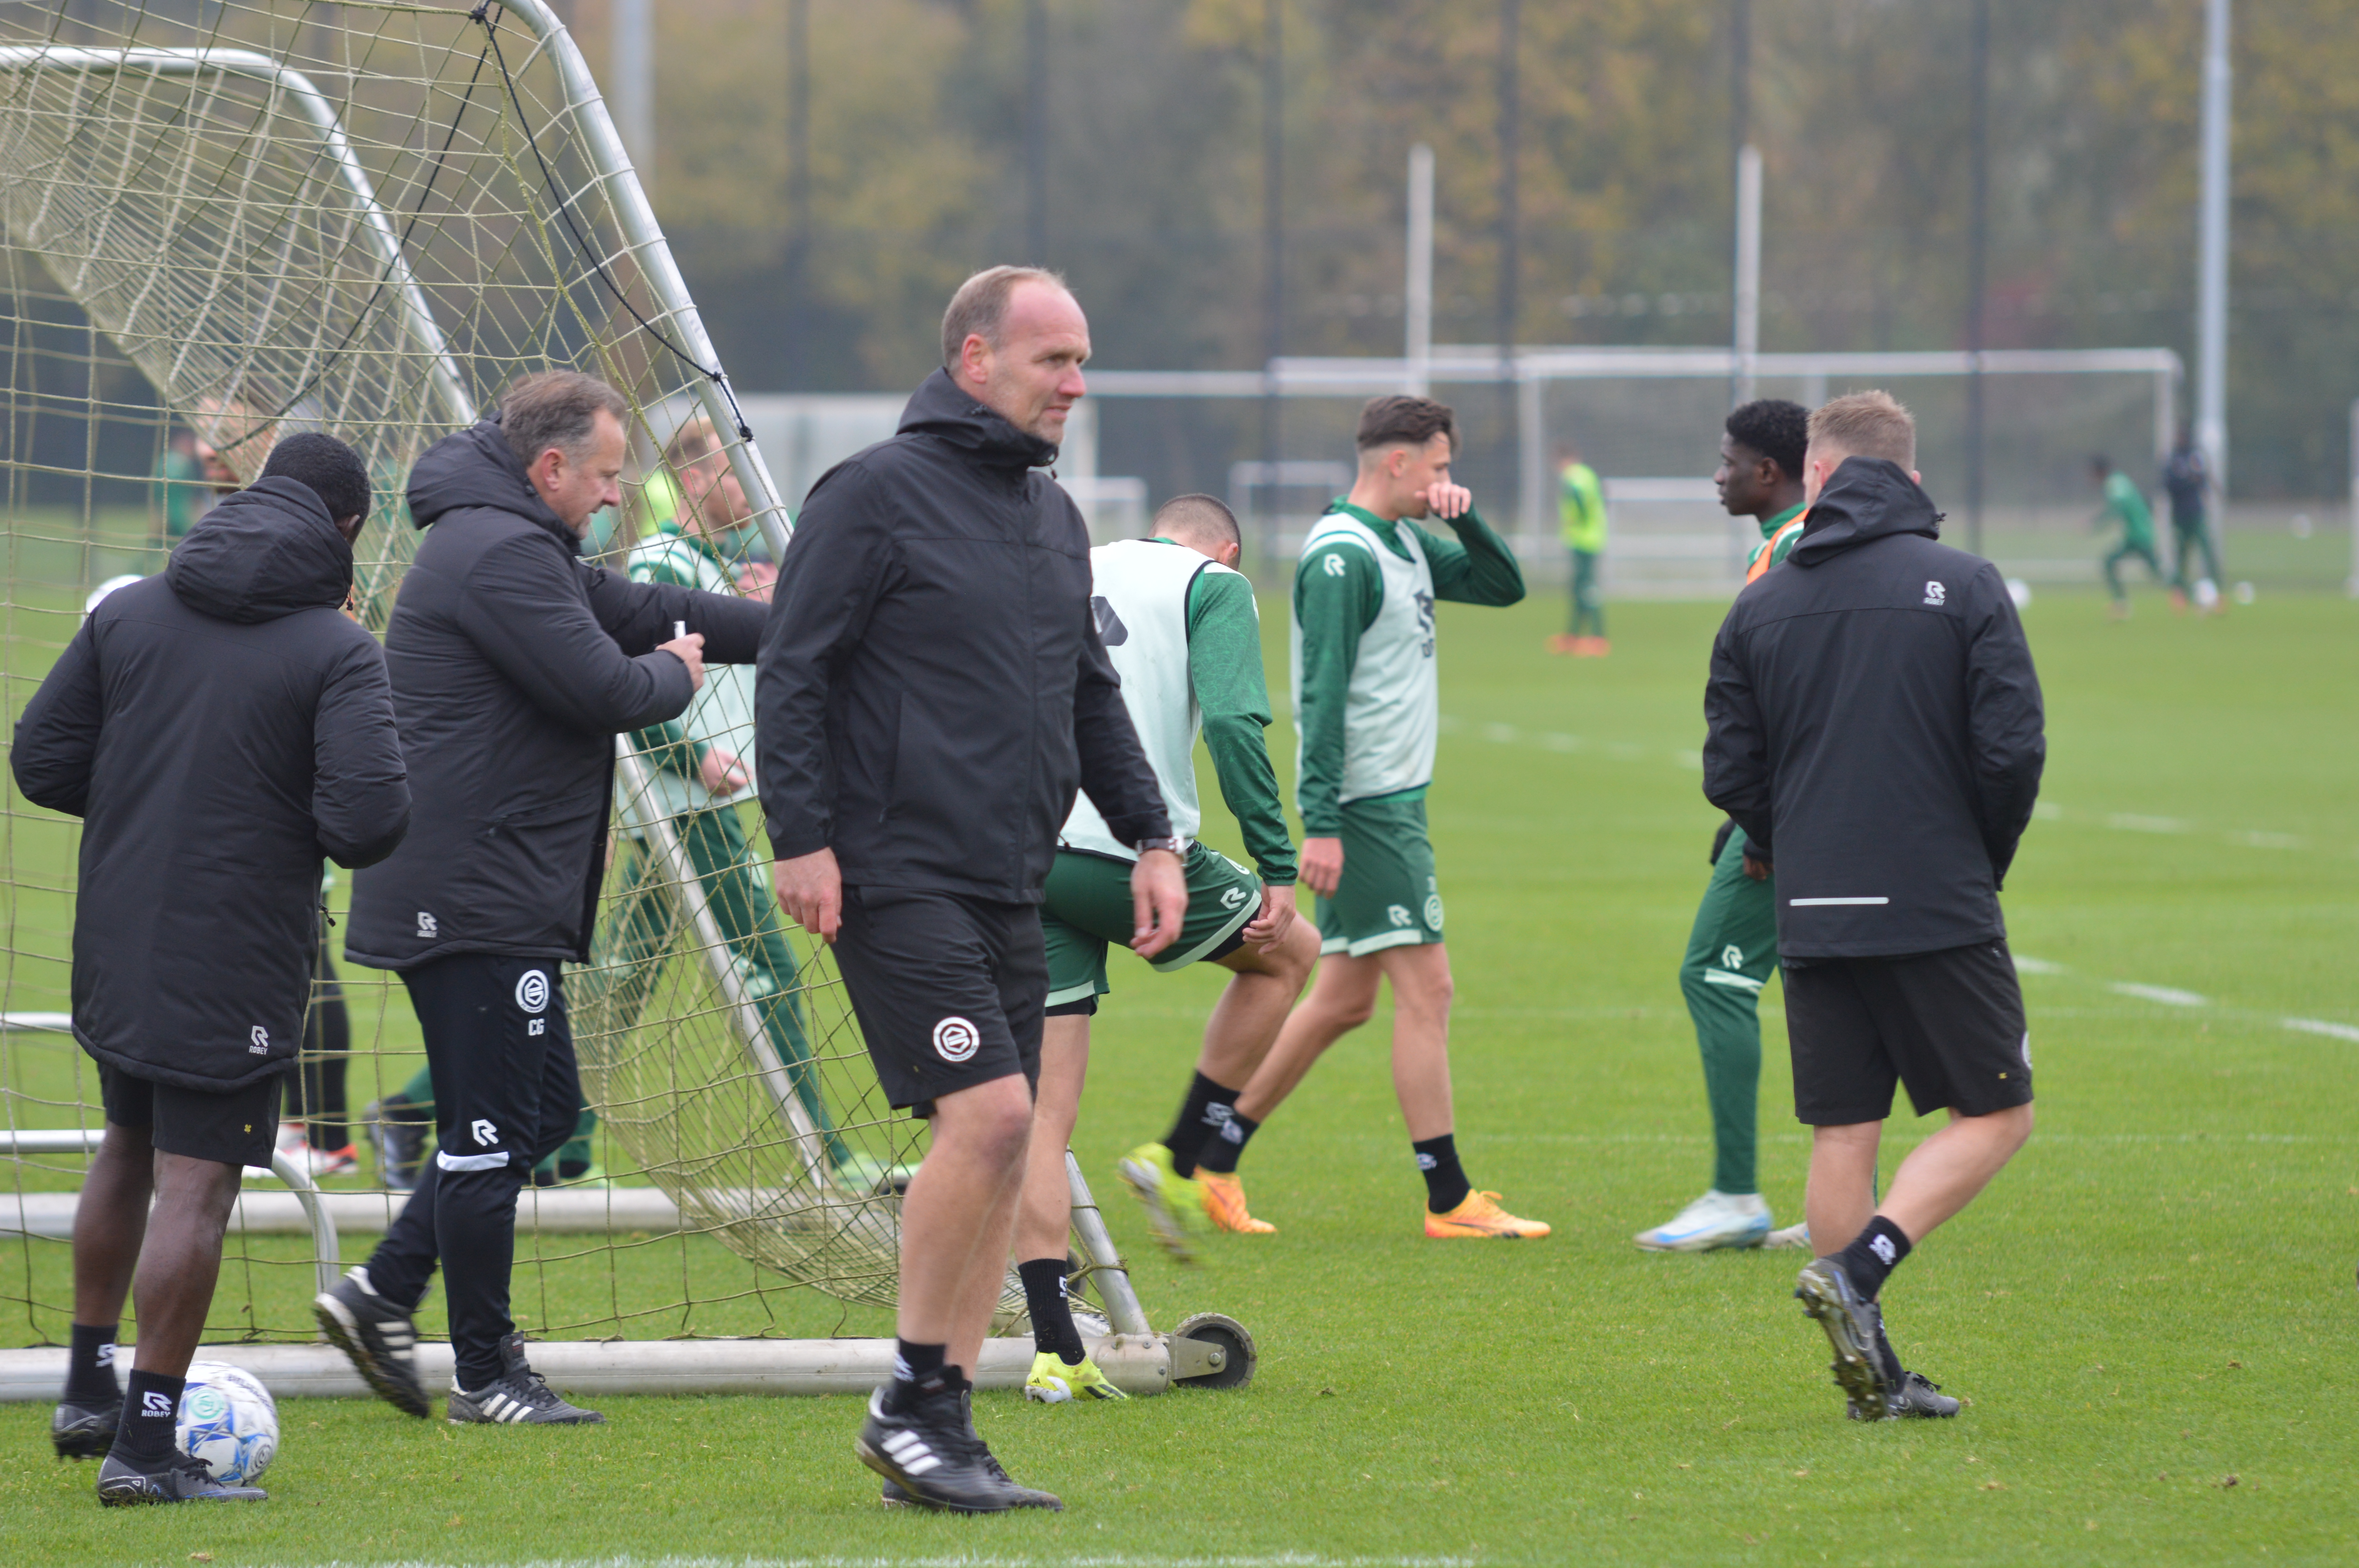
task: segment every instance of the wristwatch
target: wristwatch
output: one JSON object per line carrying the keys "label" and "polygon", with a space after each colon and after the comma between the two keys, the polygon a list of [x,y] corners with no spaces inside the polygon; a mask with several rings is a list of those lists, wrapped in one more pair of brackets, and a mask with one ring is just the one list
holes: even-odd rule
{"label": "wristwatch", "polygon": [[1184,854],[1184,841],[1178,837],[1167,836],[1143,839],[1137,842],[1136,848],[1140,854],[1156,850],[1163,850],[1178,855]]}

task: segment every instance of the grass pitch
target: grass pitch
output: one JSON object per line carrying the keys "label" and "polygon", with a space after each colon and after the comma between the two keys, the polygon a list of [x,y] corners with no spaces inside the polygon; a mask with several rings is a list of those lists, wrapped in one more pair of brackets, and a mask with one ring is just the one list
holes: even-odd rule
{"label": "grass pitch", "polygon": [[[1788,1298],[1795,1254],[1645,1255],[1628,1241],[1707,1185],[1711,1158],[1694,1048],[1674,979],[1715,819],[1695,787],[1709,606],[1615,606],[1612,658],[1575,664],[1539,652],[1559,606],[1442,612],[1445,738],[1431,811],[1460,994],[1453,1037],[1461,1144],[1473,1179],[1557,1229],[1536,1245],[1430,1243],[1386,1068],[1384,1020],[1338,1047],[1252,1146],[1243,1173],[1276,1238],[1221,1239],[1208,1267],[1181,1272],[1154,1254],[1110,1175],[1114,1155],[1166,1123],[1217,978],[1117,968],[1079,1141],[1158,1325],[1198,1308],[1229,1311],[1259,1336],[1262,1370],[1250,1390],[1073,1409],[986,1396],[978,1421],[1016,1475],[1064,1494],[1065,1515],[972,1520],[886,1513],[850,1451],[853,1400],[610,1399],[603,1430],[457,1432],[359,1401],[289,1401],[266,1507],[111,1514],[94,1507],[90,1472],[48,1457],[45,1406],[0,1406],[0,1507],[12,1562],[58,1564],[759,1561],[2081,1563],[2348,1562],[2359,1550],[2351,1424],[2359,1005],[2354,988],[2359,611],[2340,600],[2270,597],[2213,622],[2174,621],[2149,594],[2131,624],[2106,625],[2095,596],[2044,593],[2027,616],[2049,700],[2051,760],[2044,804],[2006,894],[2032,1017],[2040,1130],[1985,1197],[1913,1255],[1885,1298],[1905,1358],[1973,1403],[1953,1422],[1846,1423],[1821,1336]],[[1805,1142],[1790,1119],[1776,988],[1764,999],[1763,1181],[1780,1224],[1799,1218]],[[1274,671],[1282,672],[1283,602],[1266,606]],[[1896,1123],[1885,1170],[1927,1126]]]}

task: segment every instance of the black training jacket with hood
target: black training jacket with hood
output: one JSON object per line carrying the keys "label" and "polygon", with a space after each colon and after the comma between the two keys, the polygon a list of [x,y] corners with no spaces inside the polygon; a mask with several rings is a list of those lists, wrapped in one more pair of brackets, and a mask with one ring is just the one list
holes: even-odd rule
{"label": "black training jacket with hood", "polygon": [[403,582],[385,643],[401,740],[417,803],[415,828],[397,854],[355,879],[345,951],[354,962],[400,971],[462,952],[586,962],[604,862],[616,734],[679,716],[693,695],[687,665],[657,645],[673,638],[676,621],[705,637],[704,658],[714,665],[751,662],[758,645],[763,611],[758,603],[660,584],[638,584],[579,559],[579,539],[539,498],[493,418],[439,441],[415,465],[408,492],[413,520],[426,533]]}
{"label": "black training jacket with hood", "polygon": [[275,476],[223,500],[175,549],[164,573],[113,591],[85,620],[17,721],[11,763],[20,790],[33,803],[83,818],[72,941],[71,1004],[75,1037],[99,1061],[136,1077],[207,1092],[225,1092],[290,1066],[300,1046],[319,937],[322,857],[353,868],[382,860],[402,839],[411,811],[383,655],[375,639],[340,611],[352,586],[353,555],[317,493],[296,480]]}
{"label": "black training jacket with hood", "polygon": [[1832,475],[1788,558],[1740,593],[1714,643],[1705,703],[1704,794],[1744,828],[1755,854],[1774,862],[1781,957],[1789,959],[1897,956],[1935,951],[2005,936],[1997,893],[2031,815],[2046,755],[2041,693],[2017,610],[1994,564],[1937,543],[1939,514],[1908,473],[1891,461],[1850,457]]}
{"label": "black training jacket with hood", "polygon": [[1016,903],[1038,902],[1077,789],[1084,786],[1118,838],[1133,841],[1170,832],[1161,792],[1147,762],[1092,615],[1089,533],[1073,502],[1042,468],[1058,449],[1023,433],[936,372],[911,396],[897,434],[829,470],[811,491],[781,567],[760,656],[756,697],[760,790],[775,854],[787,859],[832,846],[846,884],[926,889]]}

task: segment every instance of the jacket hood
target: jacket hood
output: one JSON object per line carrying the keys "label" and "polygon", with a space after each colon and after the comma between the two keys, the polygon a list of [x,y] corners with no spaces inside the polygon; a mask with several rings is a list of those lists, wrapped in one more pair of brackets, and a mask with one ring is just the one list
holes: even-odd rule
{"label": "jacket hood", "polygon": [[921,384],[907,405],[897,431],[932,435],[976,453],[981,461],[992,466],[1027,469],[1045,467],[1056,461],[1058,446],[1022,432],[1003,416],[962,391],[946,370],[937,370]]}
{"label": "jacket hood", "polygon": [[1941,514],[1909,474],[1889,460],[1850,457],[1841,464],[1810,508],[1803,534],[1787,559],[1793,565],[1808,568],[1855,546],[1884,536],[1912,534],[1938,539]]}
{"label": "jacket hood", "polygon": [[298,480],[277,475],[223,498],[174,550],[163,574],[173,594],[190,609],[223,620],[249,623],[271,621],[309,609],[341,607],[351,594],[353,557],[317,492]]}
{"label": "jacket hood", "polygon": [[495,416],[438,441],[419,457],[412,470],[407,495],[415,526],[423,531],[447,513],[462,508],[484,507],[509,512],[549,530],[578,553],[579,540],[532,487],[523,464],[513,455]]}

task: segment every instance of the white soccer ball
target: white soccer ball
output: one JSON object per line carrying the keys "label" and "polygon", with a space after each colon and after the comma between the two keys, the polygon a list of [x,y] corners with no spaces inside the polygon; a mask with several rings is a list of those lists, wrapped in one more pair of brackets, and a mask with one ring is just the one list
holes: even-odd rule
{"label": "white soccer ball", "polygon": [[2033,600],[2032,589],[2027,580],[2019,577],[2006,579],[2005,585],[2009,595],[2018,611],[2029,607]]}
{"label": "white soccer ball", "polygon": [[176,1435],[179,1449],[204,1462],[213,1479],[226,1485],[249,1485],[263,1474],[275,1457],[279,1440],[279,1421],[273,1398],[257,1379],[239,1368],[217,1361],[197,1361],[190,1364],[178,1417]]}
{"label": "white soccer ball", "polygon": [[2201,578],[2194,584],[2193,597],[2198,607],[2206,611],[2216,609],[2221,597],[2217,585],[2208,578]]}

